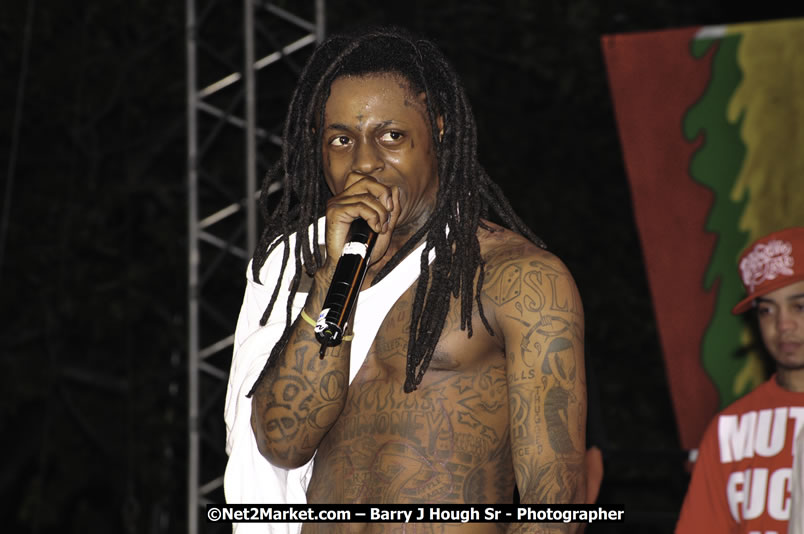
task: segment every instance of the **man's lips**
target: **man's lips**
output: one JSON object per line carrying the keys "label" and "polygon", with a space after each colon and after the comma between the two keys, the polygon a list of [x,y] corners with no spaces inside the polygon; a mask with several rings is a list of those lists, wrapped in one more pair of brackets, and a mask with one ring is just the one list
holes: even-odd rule
{"label": "man's lips", "polygon": [[804,342],[800,341],[789,341],[779,341],[778,345],[780,352],[785,353],[790,353],[795,352],[801,348]]}

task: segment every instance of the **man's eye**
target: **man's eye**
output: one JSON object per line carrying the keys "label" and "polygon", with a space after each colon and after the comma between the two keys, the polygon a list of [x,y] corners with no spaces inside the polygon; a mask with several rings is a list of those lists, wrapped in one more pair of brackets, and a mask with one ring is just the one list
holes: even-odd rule
{"label": "man's eye", "polygon": [[389,142],[401,140],[403,136],[402,132],[394,131],[388,131],[383,134],[380,139],[385,142]]}
{"label": "man's eye", "polygon": [[338,136],[336,137],[330,141],[330,144],[334,146],[345,146],[349,144],[350,143],[350,139],[346,136]]}

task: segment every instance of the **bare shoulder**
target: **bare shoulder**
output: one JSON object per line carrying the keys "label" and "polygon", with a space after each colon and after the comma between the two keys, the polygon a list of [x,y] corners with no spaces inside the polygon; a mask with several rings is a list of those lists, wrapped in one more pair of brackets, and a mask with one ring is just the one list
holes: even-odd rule
{"label": "bare shoulder", "polygon": [[490,230],[478,229],[478,239],[485,264],[482,294],[485,308],[492,312],[495,324],[505,330],[505,324],[524,327],[545,321],[559,321],[573,331],[574,337],[582,337],[583,321],[583,308],[576,284],[570,271],[560,258],[517,233],[489,223]]}
{"label": "bare shoulder", "polygon": [[491,229],[479,228],[477,234],[482,256],[486,264],[486,271],[515,266],[526,267],[534,262],[540,266],[570,276],[569,270],[561,260],[553,253],[539,246],[520,234],[490,222],[483,221]]}

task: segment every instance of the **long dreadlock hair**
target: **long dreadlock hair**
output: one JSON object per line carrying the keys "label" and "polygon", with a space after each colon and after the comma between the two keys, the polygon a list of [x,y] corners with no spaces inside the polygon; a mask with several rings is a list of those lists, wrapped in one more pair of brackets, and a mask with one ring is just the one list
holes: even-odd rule
{"label": "long dreadlock hair", "polygon": [[[514,212],[498,185],[493,182],[478,161],[476,127],[468,99],[454,69],[435,45],[398,28],[386,27],[351,35],[334,35],[318,46],[305,66],[291,100],[283,132],[284,143],[281,160],[270,170],[263,183],[260,207],[266,226],[254,254],[252,265],[254,279],[259,281],[259,272],[271,252],[282,245],[283,253],[279,277],[261,321],[263,326],[273,310],[290,256],[290,235],[296,233],[294,251],[295,269],[287,302],[285,330],[271,352],[265,369],[270,368],[289,340],[291,329],[291,305],[300,285],[303,267],[310,277],[324,264],[318,245],[318,219],[323,215],[327,199],[332,196],[324,181],[321,147],[324,111],[333,81],[340,77],[379,74],[396,74],[407,81],[413,94],[424,94],[438,165],[439,184],[435,209],[423,226],[399,249],[373,280],[375,284],[400,263],[425,236],[426,242],[420,261],[421,269],[412,309],[404,391],[410,392],[416,389],[428,367],[448,313],[451,295],[460,298],[460,328],[472,335],[472,308],[475,299],[483,325],[493,335],[480,299],[484,278],[484,265],[476,233],[490,209],[494,211],[504,225],[519,232],[541,247],[545,246]],[[267,203],[269,185],[282,180],[283,193],[277,207],[271,211]],[[443,117],[443,136],[438,131],[436,117]],[[435,258],[431,265],[427,259],[434,248]]]}

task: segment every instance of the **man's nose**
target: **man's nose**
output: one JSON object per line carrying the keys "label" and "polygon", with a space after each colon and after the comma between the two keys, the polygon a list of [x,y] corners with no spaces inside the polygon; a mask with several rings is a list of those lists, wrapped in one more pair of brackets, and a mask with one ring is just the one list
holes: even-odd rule
{"label": "man's nose", "polygon": [[777,316],[777,329],[781,332],[785,332],[795,328],[795,321],[790,311],[786,309],[782,308],[779,312]]}
{"label": "man's nose", "polygon": [[355,148],[353,166],[354,171],[361,174],[372,175],[383,168],[384,164],[380,154],[379,148],[369,141],[360,141]]}

